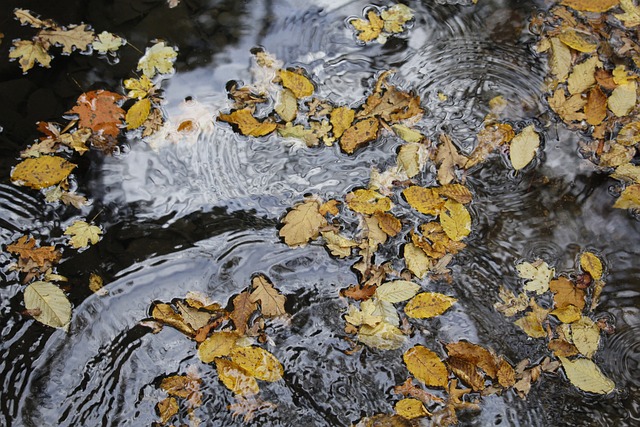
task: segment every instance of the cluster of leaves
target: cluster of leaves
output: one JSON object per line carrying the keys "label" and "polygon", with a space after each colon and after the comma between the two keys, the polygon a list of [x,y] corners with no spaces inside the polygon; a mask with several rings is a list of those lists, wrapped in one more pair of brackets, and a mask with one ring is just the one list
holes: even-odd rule
{"label": "cluster of leaves", "polygon": [[[89,203],[85,197],[76,193],[71,174],[77,166],[72,157],[82,156],[92,148],[107,153],[116,152],[120,138],[126,137],[125,132],[141,128],[143,137],[149,135],[162,125],[163,117],[159,107],[162,100],[159,94],[160,77],[152,80],[159,73],[173,73],[173,61],[178,53],[160,41],[152,46],[140,60],[137,68],[144,73],[141,77],[124,80],[124,85],[128,92],[127,96],[105,90],[96,90],[83,93],[78,97],[76,105],[66,113],[75,117],[64,124],[49,122],[37,122],[37,128],[43,134],[37,141],[21,152],[22,161],[13,168],[11,176],[12,183],[41,191],[48,203],[62,203],[80,209]],[[25,234],[5,249],[19,257],[15,268],[25,274],[24,283],[37,279],[25,289],[25,305],[29,314],[39,321],[50,326],[66,328],[70,320],[71,306],[63,291],[50,281],[67,281],[64,277],[55,274],[55,265],[61,260],[62,252],[54,246],[36,247],[36,240]],[[53,44],[62,44],[64,53],[71,53],[73,49],[84,50],[90,47],[102,53],[112,52],[125,43],[122,39],[109,33],[101,33],[94,41],[94,33],[88,30],[86,25],[72,26],[66,29],[49,20],[42,20],[26,10],[16,9],[15,16],[23,23],[41,29],[32,41],[15,41],[16,48],[11,54],[15,57],[20,56],[24,71],[28,70],[39,57],[42,64],[48,66],[50,57],[46,50]],[[64,230],[64,235],[69,236],[68,245],[74,249],[83,249],[98,242],[103,231],[101,227],[79,218]],[[102,286],[101,277],[93,275],[89,285],[97,292]],[[132,104],[126,113],[122,106],[127,103]],[[37,56],[32,52],[39,52],[49,58],[45,61],[43,56]]]}
{"label": "cluster of leaves", "polygon": [[538,260],[533,263],[523,262],[517,266],[519,276],[527,281],[522,292],[517,295],[503,287],[500,292],[501,301],[494,307],[508,317],[520,316],[514,323],[532,338],[546,339],[549,350],[561,363],[567,377],[572,384],[584,391],[601,394],[606,394],[614,390],[615,384],[604,376],[592,359],[599,347],[601,332],[610,330],[610,326],[604,321],[594,321],[590,316],[598,304],[600,294],[605,284],[603,280],[603,266],[601,260],[591,252],[583,252],[579,260],[581,270],[574,279],[564,275],[556,277],[554,269],[550,268],[546,262]]}
{"label": "cluster of leaves", "polygon": [[122,46],[126,44],[126,40],[106,31],[96,35],[87,24],[62,26],[50,19],[41,19],[28,10],[22,9],[14,9],[15,19],[19,20],[22,25],[29,25],[39,31],[31,40],[22,40],[18,39],[13,42],[13,47],[9,57],[18,60],[23,72],[27,72],[37,63],[44,67],[49,68],[53,57],[49,50],[53,46],[60,46],[63,54],[70,54],[76,51],[89,53],[93,50],[103,54],[113,54]]}
{"label": "cluster of leaves", "polygon": [[640,8],[631,0],[564,0],[544,17],[534,20],[533,24],[543,32],[537,50],[548,53],[551,77],[549,83],[551,93],[547,99],[550,107],[570,128],[582,131],[586,139],[580,144],[584,155],[627,185],[613,207],[625,209],[640,209],[640,168],[633,163],[640,140],[640,127],[637,90],[639,76],[636,71],[640,63],[640,46],[629,31],[640,25]]}
{"label": "cluster of leaves", "polygon": [[[156,303],[152,306],[151,313],[154,324],[144,323],[159,331],[158,325],[165,325],[173,327],[197,343],[197,355],[203,363],[214,364],[221,383],[231,391],[237,400],[232,409],[236,415],[242,414],[249,420],[256,411],[261,411],[274,406],[257,398],[260,389],[257,380],[272,382],[280,380],[284,372],[282,366],[275,356],[263,348],[253,344],[254,339],[263,344],[269,340],[265,332],[265,319],[286,318],[287,314],[284,306],[287,298],[278,291],[267,277],[257,273],[252,279],[250,290],[243,291],[232,299],[233,310],[224,309],[221,305],[195,293],[189,293],[186,298],[175,300],[170,303]],[[174,397],[188,397],[191,409],[200,405],[201,400],[194,384],[201,382],[188,376],[173,376],[164,379],[160,387],[168,392],[169,396],[158,404],[158,410],[163,424],[178,412],[179,406]],[[174,394],[164,386],[165,381],[191,384],[182,388],[191,392],[182,396]]]}
{"label": "cluster of leaves", "polygon": [[394,4],[394,5],[380,8],[372,7],[366,11],[366,19],[352,18],[347,20],[357,33],[356,35],[357,39],[363,42],[370,42],[374,40],[381,44],[385,44],[389,36],[402,33],[407,29],[408,23],[414,18],[413,10],[407,6],[402,4]]}

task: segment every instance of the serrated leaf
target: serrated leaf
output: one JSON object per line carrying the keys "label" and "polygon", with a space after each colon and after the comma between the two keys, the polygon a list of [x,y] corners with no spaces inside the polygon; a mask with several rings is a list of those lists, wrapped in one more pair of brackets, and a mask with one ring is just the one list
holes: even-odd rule
{"label": "serrated leaf", "polygon": [[591,252],[583,252],[580,257],[580,264],[582,269],[586,272],[590,274],[593,279],[600,279],[602,276],[603,268],[602,263],[596,255]]}
{"label": "serrated leaf", "polygon": [[106,31],[104,31],[97,35],[97,40],[93,41],[92,45],[95,50],[101,54],[105,54],[109,52],[113,52],[117,51],[120,47],[126,44],[126,40],[113,34]]}
{"label": "serrated leaf", "polygon": [[355,150],[376,139],[379,127],[379,122],[374,116],[357,122],[345,130],[339,141],[340,148],[348,154],[352,154]]}
{"label": "serrated leaf", "polygon": [[516,267],[518,274],[521,278],[530,280],[525,284],[524,291],[535,292],[539,295],[549,290],[549,284],[555,273],[555,269],[549,267],[548,263],[539,260],[534,263],[524,262],[520,263]]}
{"label": "serrated leaf", "polygon": [[235,363],[229,360],[220,358],[214,359],[219,378],[224,385],[235,394],[242,396],[256,395],[259,391],[259,387],[255,378],[247,374],[247,372]]}
{"label": "serrated leaf", "polygon": [[282,85],[293,93],[296,98],[301,99],[312,95],[314,91],[313,83],[305,76],[299,73],[287,70],[279,70],[278,74],[282,81]]}
{"label": "serrated leaf", "polygon": [[36,281],[29,285],[24,292],[24,301],[26,309],[30,311],[36,320],[46,325],[57,328],[66,328],[70,322],[71,316],[71,305],[68,299],[62,290],[50,282]]}
{"label": "serrated leaf", "polygon": [[157,74],[167,74],[174,71],[173,63],[177,57],[177,53],[175,49],[169,46],[166,46],[164,42],[158,42],[151,47],[146,49],[144,56],[139,60],[137,68],[138,71],[142,71],[145,76],[152,78]]}
{"label": "serrated leaf", "polygon": [[259,347],[253,346],[247,347],[237,347],[233,348],[229,355],[233,362],[245,370],[246,373],[258,379],[271,382],[281,379],[284,372],[282,365],[273,354]]}
{"label": "serrated leaf", "polygon": [[447,200],[444,206],[446,211],[440,213],[440,220],[442,227],[449,238],[454,241],[460,241],[470,234],[471,230],[471,218],[469,212],[461,203],[451,200]]}
{"label": "serrated leaf", "polygon": [[86,23],[78,26],[70,26],[69,29],[55,28],[43,30],[38,33],[39,38],[46,41],[51,44],[61,45],[63,47],[62,52],[69,54],[73,52],[74,48],[81,51],[86,51],[88,47],[94,40],[94,32],[88,29]]}
{"label": "serrated leaf", "polygon": [[102,234],[102,230],[100,227],[92,225],[84,221],[74,221],[74,223],[65,230],[64,234],[70,236],[70,243],[72,247],[77,249],[87,247],[91,244],[96,244],[100,239],[100,235]]}
{"label": "serrated leaf", "polygon": [[25,73],[32,68],[35,64],[37,62],[46,68],[50,68],[50,63],[53,58],[52,56],[48,54],[47,48],[39,41],[17,40],[13,42],[14,47],[9,54],[9,57],[14,59],[19,58],[19,63],[23,72]]}
{"label": "serrated leaf", "polygon": [[145,98],[138,101],[133,105],[130,108],[127,112],[125,119],[127,124],[127,129],[131,130],[139,127],[145,122],[149,115],[151,108],[151,102],[149,98]]}
{"label": "serrated leaf", "polygon": [[285,243],[292,247],[301,246],[316,238],[320,235],[319,229],[327,225],[326,219],[319,212],[320,203],[315,200],[309,200],[295,205],[282,220],[283,226],[279,233],[280,237],[284,238]]}
{"label": "serrated leaf", "polygon": [[450,308],[453,304],[457,302],[457,299],[440,293],[424,292],[418,294],[408,302],[404,309],[406,315],[412,318],[420,319],[431,318],[442,314]]}
{"label": "serrated leaf", "polygon": [[534,126],[530,125],[524,129],[511,140],[509,154],[512,165],[515,170],[520,170],[529,164],[535,156],[540,144],[540,140],[539,136],[535,131]]}
{"label": "serrated leaf", "polygon": [[398,303],[412,298],[420,289],[420,285],[406,280],[395,280],[393,281],[387,282],[377,287],[375,296],[381,300],[391,303]]}
{"label": "serrated leaf", "polygon": [[429,416],[431,415],[426,409],[424,405],[420,400],[412,398],[406,398],[399,401],[395,404],[394,408],[397,414],[409,420],[422,417]]}
{"label": "serrated leaf", "polygon": [[236,344],[240,336],[236,331],[217,331],[212,333],[209,337],[200,344],[198,348],[198,356],[203,363],[212,363],[216,358],[228,356]]}
{"label": "serrated leaf", "polygon": [[597,56],[593,56],[574,66],[572,71],[567,80],[567,87],[570,94],[578,94],[584,92],[596,83],[595,76],[596,67],[602,67],[602,63]]}
{"label": "serrated leaf", "polygon": [[551,52],[550,65],[552,74],[555,75],[558,80],[563,81],[567,79],[571,68],[572,59],[570,50],[559,38],[553,37],[550,39],[551,47]]}
{"label": "serrated leaf", "polygon": [[381,33],[384,26],[384,22],[375,11],[371,10],[367,13],[367,20],[363,19],[353,19],[348,22],[358,31],[357,38],[364,42],[369,42],[376,39]]}
{"label": "serrated leaf", "polygon": [[635,184],[626,187],[620,195],[616,201],[613,206],[614,208],[625,209],[640,209],[640,184]]}
{"label": "serrated leaf", "polygon": [[588,359],[576,359],[572,361],[560,355],[559,359],[570,382],[575,386],[583,391],[601,394],[607,394],[615,389],[615,383],[605,376],[594,362]]}
{"label": "serrated leaf", "polygon": [[361,307],[364,313],[371,313],[371,316],[379,316],[382,318],[382,322],[395,326],[399,326],[399,317],[396,308],[390,302],[384,301],[376,298],[372,298],[362,302]]}
{"label": "serrated leaf", "polygon": [[41,157],[26,159],[15,166],[11,174],[11,180],[18,185],[22,185],[36,189],[42,189],[59,183],[67,178],[71,172],[77,165],[57,156],[41,156]]}
{"label": "serrated leaf", "polygon": [[428,386],[442,387],[446,387],[448,383],[448,372],[446,367],[437,354],[423,346],[418,345],[404,352],[403,359],[410,373],[416,378]]}

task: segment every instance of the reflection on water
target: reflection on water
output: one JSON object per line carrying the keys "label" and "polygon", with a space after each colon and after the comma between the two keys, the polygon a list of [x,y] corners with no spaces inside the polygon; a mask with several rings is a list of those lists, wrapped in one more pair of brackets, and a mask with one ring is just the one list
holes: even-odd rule
{"label": "reflection on water", "polygon": [[[483,399],[481,412],[460,415],[463,426],[635,425],[640,417],[638,367],[640,326],[637,255],[638,222],[624,211],[612,209],[611,182],[576,155],[577,136],[540,116],[544,66],[532,52],[526,27],[531,8],[514,1],[454,2],[408,2],[417,15],[411,31],[384,44],[358,45],[344,23],[349,16],[360,16],[368,2],[356,0],[309,2],[278,0],[237,2],[184,0],[177,9],[168,9],[163,3],[117,2],[123,9],[96,0],[77,15],[59,21],[88,22],[121,33],[141,46],[153,37],[165,37],[181,48],[177,74],[165,83],[166,112],[173,118],[185,113],[179,105],[189,96],[198,101],[203,124],[225,105],[227,80],[251,81],[250,49],[259,44],[289,65],[305,67],[318,84],[318,94],[340,104],[356,104],[367,94],[379,72],[395,67],[394,84],[417,92],[428,112],[418,126],[430,137],[447,131],[463,150],[470,150],[492,98],[501,94],[509,104],[504,119],[536,122],[544,128],[545,152],[535,166],[517,174],[509,171],[500,155],[467,176],[473,194],[473,231],[467,248],[454,259],[453,284],[427,283],[428,288],[458,297],[460,303],[413,335],[403,349],[385,352],[368,349],[349,356],[341,314],[347,307],[337,290],[356,281],[349,262],[332,259],[321,246],[291,250],[277,240],[277,218],[306,192],[333,198],[367,182],[372,165],[384,169],[399,144],[392,138],[382,138],[352,158],[334,148],[306,149],[280,141],[277,136],[248,140],[217,124],[198,128],[189,141],[163,142],[153,146],[133,142],[125,154],[98,162],[79,185],[92,197],[108,232],[98,245],[64,262],[59,271],[70,278],[74,312],[69,334],[48,329],[22,316],[22,288],[6,254],[0,255],[4,283],[0,289],[2,398],[0,425],[149,425],[157,419],[154,408],[161,397],[156,386],[159,378],[195,367],[203,381],[204,403],[195,413],[209,425],[241,425],[226,408],[233,399],[219,382],[213,368],[198,361],[193,343],[168,327],[155,336],[137,322],[147,317],[150,302],[183,297],[187,290],[200,291],[223,303],[247,286],[253,273],[264,272],[289,298],[290,324],[270,326],[267,332],[274,343],[267,348],[285,365],[285,380],[264,386],[262,398],[278,403],[276,410],[255,418],[254,425],[348,426],[364,416],[392,412],[396,397],[391,390],[407,378],[401,351],[417,343],[439,350],[440,343],[465,339],[490,347],[514,364],[527,356],[535,362],[548,353],[543,343],[527,339],[518,328],[493,309],[500,284],[516,286],[515,263],[540,257],[552,262],[560,273],[574,270],[576,255],[589,248],[606,258],[609,273],[598,312],[616,326],[616,334],[604,337],[596,362],[618,385],[612,396],[590,397],[572,387],[564,378],[549,375],[534,386],[526,402],[511,392]],[[38,238],[60,238],[60,222],[75,214],[65,211],[58,218],[36,193],[24,191],[5,182],[0,183],[0,240],[5,244],[28,230]],[[99,82],[115,85],[135,67],[135,58],[124,55],[114,68],[84,57],[64,59],[53,68],[68,69],[80,84]],[[3,125],[2,148],[12,160],[24,140],[34,138],[17,119]],[[101,274],[108,281],[106,297],[92,294],[84,284],[92,271]],[[28,77],[50,89],[46,72],[38,70]],[[54,98],[68,106],[75,92],[60,90]],[[13,65],[7,81],[29,82]],[[65,108],[59,107],[29,121],[58,117]],[[33,7],[41,14],[55,17],[55,11]]]}

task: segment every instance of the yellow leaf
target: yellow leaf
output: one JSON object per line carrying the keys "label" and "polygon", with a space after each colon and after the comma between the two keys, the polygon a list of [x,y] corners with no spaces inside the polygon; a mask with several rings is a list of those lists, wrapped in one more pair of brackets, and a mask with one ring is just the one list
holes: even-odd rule
{"label": "yellow leaf", "polygon": [[66,328],[70,321],[72,308],[70,303],[63,291],[52,283],[40,281],[35,281],[24,289],[24,300],[26,308],[36,320],[46,325],[57,328]]}
{"label": "yellow leaf", "polygon": [[640,166],[633,165],[629,163],[619,165],[616,169],[610,176],[615,179],[632,183],[640,183]]}
{"label": "yellow leaf", "polygon": [[269,352],[257,346],[250,346],[248,347],[237,347],[233,348],[229,355],[233,362],[246,371],[247,374],[261,380],[272,382],[281,379],[284,371],[282,366],[275,356]]}
{"label": "yellow leaf", "polygon": [[415,209],[423,214],[432,215],[439,215],[442,210],[444,209],[445,201],[439,194],[436,188],[426,188],[418,186],[411,186],[402,192],[408,203]]}
{"label": "yellow leaf", "polygon": [[471,228],[471,218],[469,212],[461,203],[451,200],[447,200],[444,206],[446,211],[440,213],[440,220],[442,227],[449,238],[455,241],[460,241],[470,234]]}
{"label": "yellow leaf", "polygon": [[502,286],[501,285],[499,292],[499,296],[502,301],[494,304],[494,308],[502,313],[507,317],[511,317],[527,308],[529,304],[529,299],[524,292],[516,296],[514,293]]}
{"label": "yellow leaf", "polygon": [[613,206],[614,208],[625,209],[640,209],[640,184],[635,184],[629,186],[625,188],[619,197],[616,201]]}
{"label": "yellow leaf", "polygon": [[549,314],[556,316],[560,321],[566,324],[570,324],[578,320],[582,317],[582,311],[574,305],[570,304],[561,308],[557,308],[550,312]]}
{"label": "yellow leaf", "polygon": [[391,209],[391,200],[375,191],[370,189],[358,189],[347,194],[346,199],[347,204],[350,209],[356,212],[369,215],[378,212],[384,212]]}
{"label": "yellow leaf", "polygon": [[138,101],[133,105],[130,108],[127,112],[125,120],[126,120],[128,130],[135,129],[141,126],[146,120],[149,115],[151,107],[151,103],[149,98],[145,98]]}
{"label": "yellow leaf", "polygon": [[283,89],[280,93],[278,102],[275,107],[276,113],[286,122],[291,122],[296,119],[297,111],[297,100],[295,96],[291,90],[287,89]]}
{"label": "yellow leaf", "polygon": [[391,127],[396,134],[398,136],[405,141],[411,143],[417,143],[421,141],[425,138],[418,130],[413,129],[401,124],[395,124]]}
{"label": "yellow leaf", "polygon": [[379,122],[374,116],[357,122],[347,129],[345,130],[340,139],[339,143],[342,150],[348,154],[352,154],[358,148],[377,138],[377,135],[379,126]]}
{"label": "yellow leaf", "polygon": [[586,272],[590,274],[593,279],[600,279],[602,276],[603,268],[601,260],[597,256],[591,252],[583,252],[580,257],[580,264],[582,269]]}
{"label": "yellow leaf", "polygon": [[351,254],[353,248],[358,246],[358,243],[352,240],[347,238],[333,230],[321,233],[326,242],[326,246],[330,251],[332,255],[341,258],[349,257]]}
{"label": "yellow leaf", "polygon": [[177,57],[177,53],[171,46],[166,46],[164,42],[158,42],[151,47],[146,49],[144,56],[139,60],[137,68],[138,71],[142,71],[144,75],[152,79],[157,73],[164,74],[172,73],[174,70],[173,63]]}
{"label": "yellow leaf", "polygon": [[533,310],[529,312],[523,317],[514,322],[518,326],[528,335],[533,338],[541,338],[546,337],[547,333],[542,323],[546,318],[549,311],[538,306],[532,298],[531,306]]}
{"label": "yellow leaf", "polygon": [[407,243],[404,247],[403,252],[406,266],[417,278],[423,278],[430,269],[432,265],[431,259],[426,255],[424,251],[412,243]]}
{"label": "yellow leaf", "polygon": [[207,363],[213,362],[215,358],[228,356],[232,349],[236,347],[236,343],[240,337],[238,333],[234,331],[215,331],[207,339],[202,342],[198,348],[198,356],[202,362]]}
{"label": "yellow leaf", "polygon": [[571,324],[571,335],[573,343],[580,353],[586,357],[591,359],[597,350],[600,342],[600,329],[594,321],[587,317],[582,316],[579,320]]}
{"label": "yellow leaf", "polygon": [[413,18],[413,10],[403,4],[396,4],[382,11],[380,15],[384,22],[384,31],[388,33],[400,33],[404,31],[405,24]]}
{"label": "yellow leaf", "polygon": [[260,273],[252,278],[252,286],[253,290],[250,296],[250,301],[254,303],[260,302],[260,309],[263,316],[271,317],[287,315],[284,305],[286,301],[286,297],[279,292],[268,279],[268,278]]}
{"label": "yellow leaf", "polygon": [[620,85],[614,89],[608,100],[608,108],[618,117],[622,117],[627,115],[635,107],[636,101],[636,93],[637,83],[634,81],[630,81],[625,84]]}
{"label": "yellow leaf", "polygon": [[11,174],[11,180],[18,185],[22,185],[36,189],[42,189],[59,183],[67,178],[76,165],[58,156],[42,156],[34,159],[27,159],[16,165]]}
{"label": "yellow leaf", "polygon": [[359,330],[358,340],[369,347],[384,350],[394,350],[399,348],[406,342],[406,337],[398,327],[382,321],[374,326],[362,325]]}
{"label": "yellow leaf", "polygon": [[91,273],[89,279],[89,288],[92,292],[104,294],[103,285],[104,287],[104,282],[101,276],[98,275],[94,273]]}
{"label": "yellow leaf", "polygon": [[358,39],[364,42],[368,42],[374,40],[381,34],[384,24],[384,22],[375,11],[371,10],[367,13],[367,20],[361,19],[353,19],[348,22],[359,32],[357,36]]}
{"label": "yellow leaf", "polygon": [[602,64],[596,55],[587,59],[583,62],[574,66],[572,71],[568,78],[568,90],[571,95],[581,93],[588,89],[596,83],[595,76],[596,67],[602,67]]}
{"label": "yellow leaf", "polygon": [[605,12],[610,9],[616,6],[621,0],[563,0],[561,4],[572,8],[579,11],[592,12]]}
{"label": "yellow leaf", "polygon": [[92,43],[93,48],[99,53],[104,54],[117,51],[122,45],[126,44],[125,40],[113,34],[106,31],[104,31],[97,36],[97,40]]}
{"label": "yellow leaf", "polygon": [[419,400],[412,398],[406,398],[401,400],[396,403],[394,408],[397,414],[409,420],[422,417],[429,416],[431,415],[426,409],[423,403]]}
{"label": "yellow leaf", "polygon": [[593,361],[586,359],[576,359],[572,361],[560,355],[559,359],[565,371],[567,377],[572,384],[583,391],[600,394],[607,394],[615,389],[615,383],[605,376]]}
{"label": "yellow leaf", "polygon": [[384,320],[381,315],[375,315],[372,313],[376,310],[376,306],[372,304],[365,304],[361,305],[361,309],[359,309],[355,306],[350,304],[346,315],[345,316],[345,320],[349,323],[355,326],[359,326],[366,325],[372,327],[374,327]]}
{"label": "yellow leaf", "polygon": [[237,125],[240,133],[246,136],[250,136],[257,137],[266,135],[274,131],[277,125],[274,123],[266,121],[262,122],[258,121],[252,114],[250,109],[247,108],[234,111],[230,114],[219,114],[219,120]]}
{"label": "yellow leaf", "polygon": [[386,282],[376,288],[375,295],[378,299],[391,303],[398,303],[412,298],[420,289],[420,285],[406,280],[396,280],[394,281]]}
{"label": "yellow leaf", "polygon": [[410,373],[416,378],[428,386],[442,387],[446,387],[448,383],[448,372],[445,365],[440,359],[437,354],[423,346],[418,345],[404,352],[403,359]]}
{"label": "yellow leaf", "polygon": [[365,222],[365,227],[364,232],[367,240],[367,244],[371,252],[375,252],[380,244],[384,244],[387,240],[387,234],[381,229],[380,222],[376,216],[365,216],[364,220]]}
{"label": "yellow leaf", "polygon": [[435,161],[439,165],[438,172],[438,181],[443,185],[449,184],[456,179],[455,172],[455,166],[462,168],[466,165],[468,160],[466,157],[458,153],[457,149],[448,135],[442,134],[440,137],[441,142],[438,148]]}
{"label": "yellow leaf", "polygon": [[19,58],[19,63],[22,69],[25,73],[34,66],[36,62],[40,63],[44,68],[50,68],[50,63],[52,59],[52,56],[48,54],[47,48],[43,45],[41,41],[35,41],[18,40],[13,43],[14,47],[9,54],[9,58]]}
{"label": "yellow leaf", "polygon": [[345,106],[341,106],[336,108],[331,111],[330,116],[330,122],[333,128],[333,134],[335,138],[340,138],[343,134],[351,125],[355,117],[355,111],[350,108]]}
{"label": "yellow leaf", "polygon": [[284,225],[278,234],[284,238],[285,243],[292,247],[304,245],[310,240],[317,238],[320,234],[319,229],[327,225],[326,219],[319,212],[319,208],[320,204],[315,200],[310,200],[295,205],[293,209],[289,211],[282,221]]}
{"label": "yellow leaf", "polygon": [[301,99],[312,95],[314,91],[314,87],[312,83],[308,78],[301,74],[296,72],[285,70],[279,70],[278,74],[282,81],[283,87],[290,89],[296,98]]}
{"label": "yellow leaf", "polygon": [[625,146],[632,146],[640,142],[640,122],[635,121],[627,124],[620,129],[616,138],[616,142]]}
{"label": "yellow leaf", "polygon": [[576,94],[567,99],[563,88],[558,88],[551,97],[548,98],[549,105],[565,122],[580,121],[585,119],[585,114],[580,111],[587,103],[587,99],[582,98],[581,94]]}
{"label": "yellow leaf", "polygon": [[179,406],[177,400],[173,397],[168,397],[158,402],[157,407],[158,412],[160,416],[160,422],[165,425],[171,418],[179,412]]}
{"label": "yellow leaf", "polygon": [[424,292],[417,295],[407,303],[404,309],[406,315],[412,318],[421,319],[436,317],[449,309],[458,300],[443,294],[428,292]]}
{"label": "yellow leaf", "polygon": [[575,50],[582,52],[588,53],[592,52],[596,50],[598,46],[597,41],[594,40],[592,36],[587,33],[580,32],[572,28],[564,28],[558,37],[563,43]]}
{"label": "yellow leaf", "polygon": [[98,242],[102,233],[102,229],[100,227],[92,225],[84,221],[76,221],[64,231],[64,235],[71,235],[70,242],[72,247],[77,249],[87,247],[91,244],[94,244]]}
{"label": "yellow leaf", "polygon": [[626,12],[623,14],[615,14],[614,16],[618,19],[623,22],[625,27],[632,28],[640,25],[640,7],[636,6],[632,0],[620,0],[620,7]]}
{"label": "yellow leaf", "polygon": [[415,143],[411,143],[401,146],[397,156],[397,162],[401,170],[405,171],[409,179],[419,174],[422,168],[420,160],[420,152],[422,145]]}
{"label": "yellow leaf", "polygon": [[434,188],[439,195],[446,197],[460,203],[465,204],[470,203],[473,197],[471,192],[468,188],[461,184],[448,184],[440,187]]}
{"label": "yellow leaf", "polygon": [[211,319],[211,313],[198,310],[198,309],[193,307],[182,301],[177,301],[175,305],[176,305],[184,321],[196,331],[203,327],[207,325]]}
{"label": "yellow leaf", "polygon": [[145,97],[149,95],[151,91],[154,86],[153,82],[145,75],[144,75],[137,79],[132,78],[124,80],[124,87],[129,90],[128,95],[126,95],[130,98],[136,98],[140,99]]}
{"label": "yellow leaf", "polygon": [[43,30],[38,33],[38,38],[52,44],[57,44],[63,47],[62,52],[68,54],[72,53],[75,48],[81,51],[86,51],[88,47],[94,40],[94,35],[93,31],[87,29],[86,23],[78,26],[70,26],[69,29],[55,28],[47,29]]}
{"label": "yellow leaf", "polygon": [[235,394],[242,396],[254,395],[259,392],[259,387],[255,378],[247,374],[245,370],[232,361],[216,357],[215,362],[219,378],[224,385]]}
{"label": "yellow leaf", "polygon": [[512,139],[509,154],[512,165],[515,170],[520,170],[529,164],[534,158],[540,143],[539,135],[535,131],[533,125],[530,125]]}
{"label": "yellow leaf", "polygon": [[554,37],[550,39],[551,47],[551,52],[550,65],[552,74],[561,82],[566,80],[570,72],[572,60],[570,49],[558,38]]}
{"label": "yellow leaf", "polygon": [[21,25],[29,25],[34,28],[49,27],[53,25],[53,22],[49,20],[45,21],[40,20],[40,19],[33,15],[31,11],[24,9],[18,9],[20,8],[14,10],[14,14],[16,19],[18,19]]}
{"label": "yellow leaf", "polygon": [[555,269],[549,267],[547,263],[538,259],[534,264],[527,262],[523,262],[517,265],[516,268],[520,277],[524,279],[529,279],[524,288],[525,291],[536,292],[539,296],[549,290],[549,284],[555,273]]}
{"label": "yellow leaf", "polygon": [[163,324],[168,325],[176,329],[182,333],[189,336],[194,336],[196,333],[191,326],[186,323],[182,316],[177,313],[176,312],[171,305],[164,303],[158,303],[153,305],[152,314],[153,319]]}

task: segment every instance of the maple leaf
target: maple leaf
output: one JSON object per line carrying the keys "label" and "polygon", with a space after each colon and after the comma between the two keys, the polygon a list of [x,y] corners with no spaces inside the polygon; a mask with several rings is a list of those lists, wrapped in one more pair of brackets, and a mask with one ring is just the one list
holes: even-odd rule
{"label": "maple leaf", "polygon": [[158,42],[151,47],[146,49],[145,55],[139,60],[137,68],[138,71],[142,71],[144,75],[152,79],[157,73],[164,74],[172,73],[174,70],[173,63],[177,57],[177,53],[175,49],[169,46],[166,46],[164,42]]}
{"label": "maple leaf", "polygon": [[9,58],[15,59],[19,57],[19,63],[24,73],[31,69],[35,64],[37,62],[46,68],[50,68],[50,63],[53,57],[48,54],[48,46],[39,40],[34,41],[16,40],[12,49],[9,54]]}
{"label": "maple leaf", "polygon": [[102,229],[100,227],[92,225],[84,221],[75,221],[72,225],[67,228],[64,233],[66,235],[70,235],[70,243],[72,247],[78,249],[87,247],[91,244],[94,244],[98,242],[102,233]]}
{"label": "maple leaf", "polygon": [[380,15],[384,22],[384,31],[390,33],[400,33],[404,31],[406,23],[412,19],[413,19],[413,10],[407,6],[399,3],[392,6],[382,11]]}
{"label": "maple leaf", "polygon": [[19,255],[18,267],[21,271],[27,273],[24,279],[25,283],[29,281],[34,277],[50,269],[54,264],[58,263],[62,255],[60,251],[56,250],[55,246],[50,246],[36,247],[36,240],[26,235],[20,237],[17,241],[11,244],[6,247],[7,252],[13,253]]}
{"label": "maple leaf", "polygon": [[122,123],[122,119],[126,116],[124,110],[117,104],[125,98],[123,96],[113,92],[102,90],[97,90],[84,93],[79,96],[77,101],[77,105],[68,112],[70,114],[77,114],[79,118],[79,126],[89,128],[98,134],[103,134],[108,136],[115,137],[119,134],[120,130],[118,126]]}
{"label": "maple leaf", "polygon": [[46,41],[51,44],[63,46],[62,52],[69,54],[73,52],[74,48],[81,51],[86,51],[88,47],[94,40],[94,35],[93,31],[88,31],[86,23],[78,26],[70,26],[67,30],[59,28],[47,29],[43,30],[38,33],[38,38]]}
{"label": "maple leaf", "polygon": [[309,200],[295,205],[282,220],[283,226],[278,235],[282,236],[286,244],[292,247],[301,246],[316,238],[320,235],[320,229],[328,224],[326,220],[319,212],[320,203],[315,200]]}
{"label": "maple leaf", "polygon": [[126,40],[107,31],[103,31],[102,33],[98,34],[96,40],[93,41],[92,45],[95,50],[100,53],[104,54],[117,51],[120,47],[126,44]]}
{"label": "maple leaf", "polygon": [[367,20],[361,19],[351,19],[349,22],[358,33],[357,38],[364,42],[368,42],[377,38],[381,33],[384,25],[384,21],[380,17],[375,11],[371,10],[367,14]]}
{"label": "maple leaf", "polygon": [[43,28],[54,27],[57,25],[51,20],[42,20],[35,16],[33,14],[30,10],[23,9],[18,8],[14,10],[14,15],[16,19],[18,19],[21,25],[29,25],[34,28]]}

